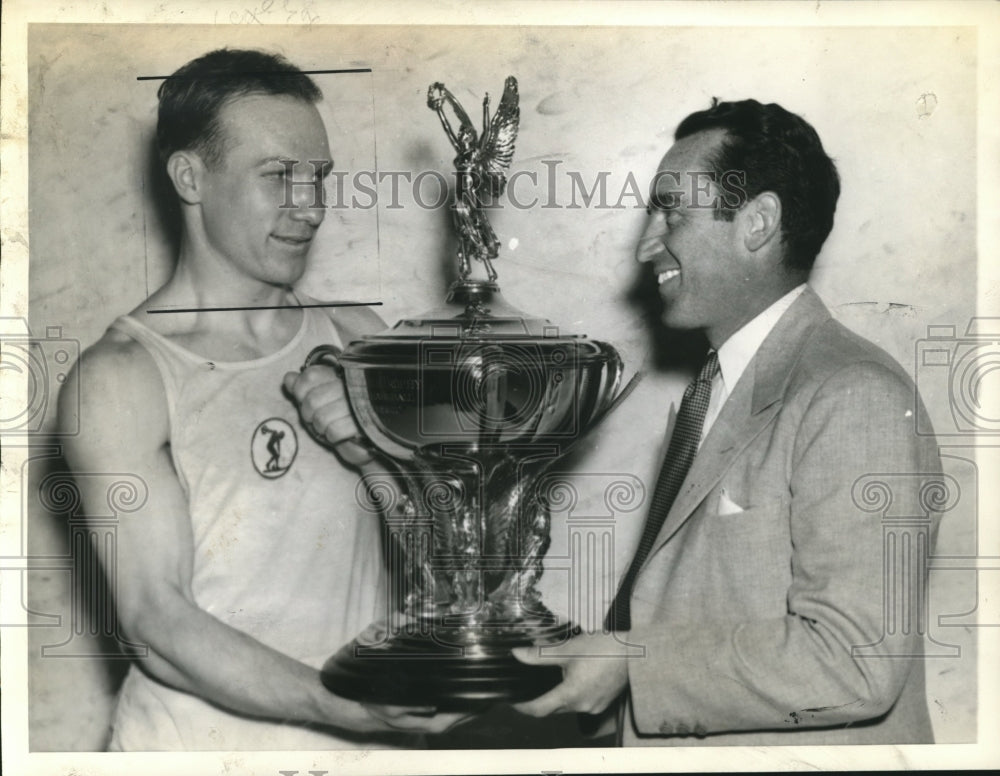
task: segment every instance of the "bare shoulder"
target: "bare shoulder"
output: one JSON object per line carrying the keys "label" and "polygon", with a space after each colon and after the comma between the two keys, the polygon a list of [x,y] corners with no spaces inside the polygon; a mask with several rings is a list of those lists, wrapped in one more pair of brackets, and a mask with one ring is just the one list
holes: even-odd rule
{"label": "bare shoulder", "polygon": [[340,320],[352,331],[364,335],[373,334],[383,331],[387,326],[383,319],[370,307],[345,307],[337,310],[336,319]]}
{"label": "bare shoulder", "polygon": [[[387,324],[371,306],[344,306],[326,308],[325,312],[346,337],[345,339],[379,333],[387,328]],[[296,292],[298,297],[303,304],[310,305],[323,304],[315,299],[301,292]]]}
{"label": "bare shoulder", "polygon": [[163,388],[158,368],[146,348],[130,337],[116,330],[110,330],[92,346],[86,349],[72,371],[81,383],[81,387],[90,386],[106,387],[111,390],[126,389],[125,393],[143,394],[155,387]]}
{"label": "bare shoulder", "polygon": [[136,444],[161,446],[167,439],[167,420],[166,397],[159,371],[148,351],[138,343],[120,332],[110,330],[96,343],[84,351],[68,376],[60,397],[79,397],[77,401],[59,401],[59,423],[66,428],[79,428],[79,434],[69,440],[69,446],[77,450],[98,452],[112,444],[121,444],[123,454]]}

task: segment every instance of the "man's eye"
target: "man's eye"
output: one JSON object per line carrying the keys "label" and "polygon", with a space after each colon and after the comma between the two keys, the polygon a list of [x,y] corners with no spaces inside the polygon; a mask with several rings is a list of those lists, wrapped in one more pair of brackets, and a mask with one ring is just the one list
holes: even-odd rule
{"label": "man's eye", "polygon": [[672,192],[663,193],[655,192],[650,199],[650,207],[653,209],[666,211],[675,210],[679,207],[680,203],[678,196]]}
{"label": "man's eye", "polygon": [[672,206],[670,207],[663,206],[653,201],[646,209],[647,215],[662,214],[668,226],[676,224],[679,216],[678,208]]}

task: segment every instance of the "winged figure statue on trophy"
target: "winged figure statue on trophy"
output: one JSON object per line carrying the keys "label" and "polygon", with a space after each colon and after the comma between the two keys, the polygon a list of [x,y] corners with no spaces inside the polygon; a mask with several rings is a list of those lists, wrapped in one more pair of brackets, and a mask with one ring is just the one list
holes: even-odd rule
{"label": "winged figure statue on trophy", "polygon": [[[497,276],[491,261],[498,257],[500,243],[484,212],[486,201],[504,194],[506,173],[512,162],[520,115],[517,79],[510,75],[505,82],[504,91],[495,114],[490,118],[490,99],[488,93],[483,99],[483,127],[481,137],[460,103],[443,83],[435,82],[428,88],[427,105],[437,113],[448,137],[458,154],[455,159],[457,175],[453,216],[459,239],[460,279],[467,279],[471,270],[470,257],[484,263],[490,281],[495,281]],[[444,108],[447,102],[460,122],[456,133]]]}

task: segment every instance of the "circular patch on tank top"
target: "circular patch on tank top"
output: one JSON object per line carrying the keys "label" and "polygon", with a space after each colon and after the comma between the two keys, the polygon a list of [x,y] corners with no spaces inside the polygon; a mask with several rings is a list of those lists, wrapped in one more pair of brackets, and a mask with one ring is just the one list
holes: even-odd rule
{"label": "circular patch on tank top", "polygon": [[298,452],[297,436],[293,426],[283,419],[274,417],[260,423],[254,432],[251,442],[251,458],[256,471],[265,478],[274,479],[283,476],[292,465]]}

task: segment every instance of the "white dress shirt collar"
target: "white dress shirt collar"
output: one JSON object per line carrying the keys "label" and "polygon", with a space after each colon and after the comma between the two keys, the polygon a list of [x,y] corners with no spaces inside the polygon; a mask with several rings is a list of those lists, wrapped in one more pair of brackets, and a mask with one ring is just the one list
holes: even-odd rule
{"label": "white dress shirt collar", "polygon": [[806,288],[806,284],[802,283],[777,300],[727,339],[718,350],[720,370],[713,382],[712,394],[702,430],[702,440],[718,416],[725,402],[759,349],[778,321]]}
{"label": "white dress shirt collar", "polygon": [[722,379],[728,394],[732,391],[738,381],[768,335],[782,316],[806,288],[806,284],[801,284],[780,298],[728,338],[718,349],[718,355]]}

